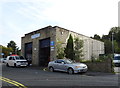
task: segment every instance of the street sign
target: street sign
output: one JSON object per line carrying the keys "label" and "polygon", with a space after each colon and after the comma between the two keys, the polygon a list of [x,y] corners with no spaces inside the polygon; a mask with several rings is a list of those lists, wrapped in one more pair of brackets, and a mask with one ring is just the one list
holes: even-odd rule
{"label": "street sign", "polygon": [[51,46],[54,46],[54,41],[51,41],[50,45],[51,43]]}
{"label": "street sign", "polygon": [[51,47],[51,51],[54,51],[54,48],[56,47]]}

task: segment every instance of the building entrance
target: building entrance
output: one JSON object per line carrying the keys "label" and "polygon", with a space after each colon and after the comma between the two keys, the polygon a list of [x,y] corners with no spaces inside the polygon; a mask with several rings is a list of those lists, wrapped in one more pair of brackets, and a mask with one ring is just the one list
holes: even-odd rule
{"label": "building entrance", "polygon": [[50,38],[46,38],[48,39],[43,39],[39,41],[39,66],[43,66],[41,67],[46,66],[47,66],[49,61],[50,61]]}
{"label": "building entrance", "polygon": [[27,59],[28,63],[29,66],[32,62],[32,42],[28,43],[26,43],[25,46],[25,58]]}

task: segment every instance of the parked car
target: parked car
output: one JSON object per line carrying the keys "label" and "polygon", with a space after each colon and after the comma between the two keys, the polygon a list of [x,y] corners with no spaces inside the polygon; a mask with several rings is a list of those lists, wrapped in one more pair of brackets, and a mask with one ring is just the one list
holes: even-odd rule
{"label": "parked car", "polygon": [[5,63],[6,62],[6,58],[2,58],[1,57],[0,62]]}
{"label": "parked car", "polygon": [[120,66],[120,54],[114,54],[113,62],[115,66]]}
{"label": "parked car", "polygon": [[16,67],[27,66],[28,64],[27,60],[22,56],[15,55],[11,55],[7,57],[6,62],[6,66],[12,66]]}
{"label": "parked car", "polygon": [[80,63],[75,63],[72,61],[68,59],[57,59],[57,60],[49,62],[48,65],[49,70],[53,72],[54,71],[63,71],[69,73],[67,74],[72,74],[82,72],[87,72],[87,70],[88,68],[86,64]]}

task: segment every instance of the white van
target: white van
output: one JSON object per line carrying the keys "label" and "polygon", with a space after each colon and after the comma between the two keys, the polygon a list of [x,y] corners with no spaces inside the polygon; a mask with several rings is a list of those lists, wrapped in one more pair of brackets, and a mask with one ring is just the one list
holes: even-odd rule
{"label": "white van", "polygon": [[116,66],[120,66],[120,54],[114,54],[114,57],[113,62],[115,65]]}
{"label": "white van", "polygon": [[12,66],[16,67],[27,66],[28,64],[27,60],[21,56],[15,55],[11,55],[7,57],[6,62],[6,66]]}

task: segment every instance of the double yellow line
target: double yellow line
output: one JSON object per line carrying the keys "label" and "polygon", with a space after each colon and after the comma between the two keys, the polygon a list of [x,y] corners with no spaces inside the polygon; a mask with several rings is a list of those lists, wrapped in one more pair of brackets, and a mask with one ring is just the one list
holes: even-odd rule
{"label": "double yellow line", "polygon": [[0,75],[0,80],[4,81],[13,85],[18,87],[19,88],[28,88],[22,84],[17,82],[4,77],[1,77]]}

